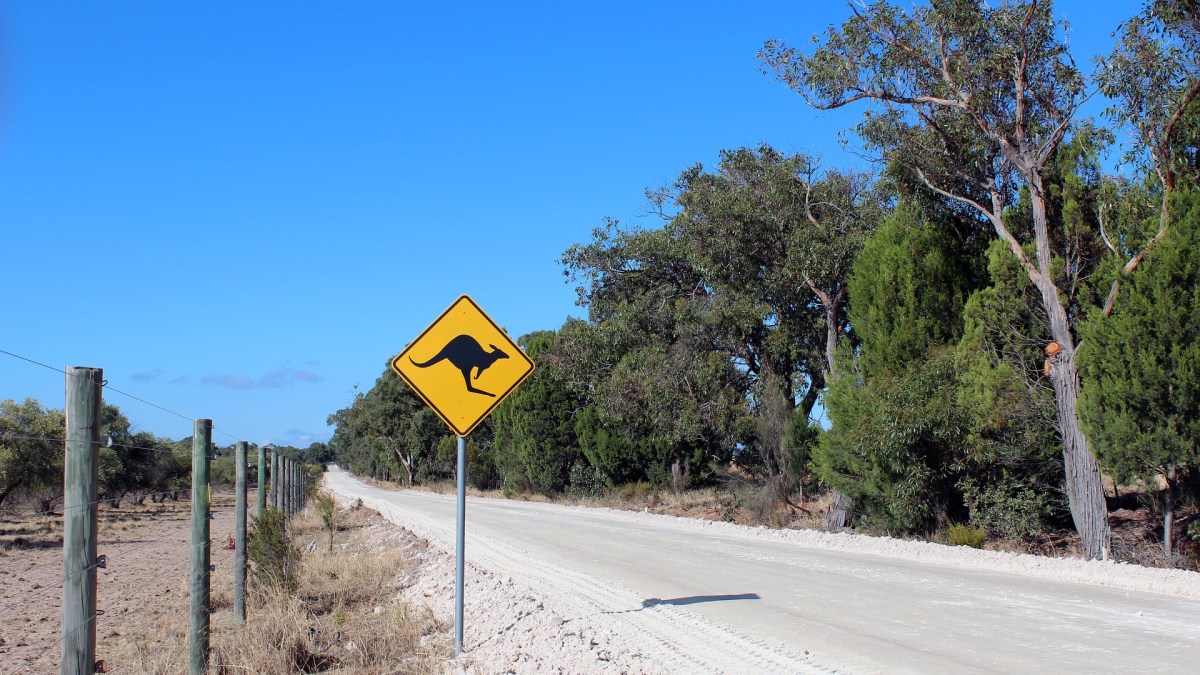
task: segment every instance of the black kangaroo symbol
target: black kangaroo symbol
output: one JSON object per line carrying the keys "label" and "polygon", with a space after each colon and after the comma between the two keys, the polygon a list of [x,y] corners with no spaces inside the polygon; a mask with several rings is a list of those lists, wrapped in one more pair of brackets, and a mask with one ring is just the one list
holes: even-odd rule
{"label": "black kangaroo symbol", "polygon": [[477,378],[497,360],[510,357],[494,345],[489,345],[492,351],[485,351],[478,341],[468,335],[459,335],[454,338],[431,359],[423,363],[417,363],[410,355],[410,360],[417,367],[426,368],[446,359],[462,372],[468,392],[494,397],[497,395],[472,387],[470,374],[473,369],[478,369],[473,378]]}

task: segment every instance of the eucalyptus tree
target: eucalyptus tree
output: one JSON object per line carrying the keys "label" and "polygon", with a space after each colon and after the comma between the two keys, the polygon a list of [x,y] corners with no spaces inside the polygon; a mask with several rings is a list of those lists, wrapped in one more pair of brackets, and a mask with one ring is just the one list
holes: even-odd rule
{"label": "eucalyptus tree", "polygon": [[[760,451],[784,498],[791,491],[798,448],[787,442],[792,430],[806,426],[817,397],[838,373],[838,347],[849,333],[847,279],[855,257],[886,211],[885,199],[874,189],[873,176],[863,171],[822,170],[815,158],[800,154],[787,156],[764,144],[758,148],[723,151],[717,171],[705,172],[698,165],[684,172],[675,185],[678,212],[671,221],[712,292],[728,305],[754,309],[740,314],[751,322],[741,326],[740,335],[750,337],[729,341],[729,348],[753,376]],[[829,526],[841,528],[851,505],[840,492]]]}
{"label": "eucalyptus tree", "polygon": [[[880,2],[861,8],[851,5],[853,16],[840,27],[830,28],[810,53],[776,40],[768,41],[759,55],[766,67],[818,109],[835,109],[862,101],[874,104],[857,129],[869,148],[910,169],[932,193],[972,209],[993,231],[1035,287],[1048,334],[1059,347],[1050,369],[1063,448],[1067,490],[1073,519],[1089,558],[1107,557],[1110,537],[1100,471],[1075,409],[1080,389],[1076,357],[1078,317],[1069,313],[1058,263],[1065,255],[1054,246],[1058,224],[1049,215],[1046,168],[1072,131],[1075,115],[1087,96],[1085,78],[1076,67],[1047,2],[1034,0],[989,6],[972,0],[952,0],[907,9]],[[1004,215],[1024,189],[1029,194],[1030,221],[1013,224]]]}
{"label": "eucalyptus tree", "polygon": [[407,484],[412,485],[418,477],[418,472],[432,461],[440,438],[449,433],[446,427],[390,368],[386,368],[368,393],[357,395],[351,406],[337,411],[329,417],[328,423],[336,426],[331,444],[336,448],[339,460],[348,464],[353,471],[368,471],[375,475],[378,469],[399,466],[403,471]]}
{"label": "eucalyptus tree", "polygon": [[[616,402],[665,413],[655,426],[691,427],[690,438],[732,446],[749,445],[759,450],[755,459],[785,498],[792,488],[789,477],[796,473],[793,442],[811,435],[799,433],[829,378],[837,371],[837,346],[847,337],[846,280],[852,260],[885,209],[869,175],[846,171],[822,171],[814,160],[803,155],[787,156],[767,146],[722,151],[719,165],[712,172],[697,164],[684,171],[672,186],[650,193],[653,208],[665,223],[660,229],[621,231],[613,225],[595,233],[593,242],[571,248],[563,259],[569,273],[586,284],[580,287],[581,303],[589,306],[592,329],[569,328],[563,334],[592,335],[611,350],[606,371],[595,391],[616,391]],[[748,414],[759,417],[758,424],[747,426]]]}
{"label": "eucalyptus tree", "polygon": [[[1151,191],[1136,182],[1120,181],[1120,187],[1135,194],[1127,201],[1124,213],[1116,203],[1110,204],[1104,242],[1124,262],[1103,306],[1105,313],[1112,313],[1122,278],[1132,273],[1171,228],[1171,195],[1182,183],[1193,183],[1200,167],[1200,154],[1196,153],[1200,135],[1200,17],[1200,5],[1194,0],[1152,0],[1135,16],[1125,21],[1118,32],[1119,40],[1110,54],[1098,60],[1097,80],[1104,94],[1115,101],[1110,113],[1114,120],[1131,131],[1131,146],[1126,158],[1156,179]],[[1153,209],[1157,201],[1157,219],[1139,217],[1144,208]]]}
{"label": "eucalyptus tree", "polygon": [[36,495],[47,490],[61,494],[63,456],[62,445],[65,436],[65,419],[63,411],[45,408],[33,397],[19,403],[11,398],[0,401],[0,505],[14,495]]}
{"label": "eucalyptus tree", "polygon": [[707,475],[710,463],[727,463],[735,449],[745,441],[745,374],[737,369],[723,351],[721,317],[712,311],[713,296],[685,251],[681,238],[668,229],[621,229],[614,220],[593,232],[593,241],[571,247],[562,257],[568,275],[578,281],[579,304],[588,307],[588,321],[571,320],[564,325],[550,359],[582,404],[575,426],[584,454],[610,483],[648,479],[679,484]]}

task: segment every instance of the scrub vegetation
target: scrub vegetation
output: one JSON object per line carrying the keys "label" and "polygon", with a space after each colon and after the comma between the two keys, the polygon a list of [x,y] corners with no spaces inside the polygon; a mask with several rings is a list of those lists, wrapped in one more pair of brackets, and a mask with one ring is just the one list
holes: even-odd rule
{"label": "scrub vegetation", "polygon": [[[989,545],[1169,565],[1195,566],[1198,474],[1197,302],[1200,106],[1200,13],[1194,2],[1151,0],[1118,25],[1110,51],[1086,69],[1072,58],[1067,31],[1048,2],[850,5],[847,20],[806,43],[769,39],[758,56],[763,70],[816,109],[853,108],[864,114],[852,132],[875,162],[871,171],[824,166],[817,158],[764,146],[726,149],[715,166],[692,165],[669,184],[646,191],[648,217],[632,226],[609,219],[562,255],[565,276],[576,285],[584,317],[518,338],[538,369],[470,438],[468,480],[477,489],[558,499],[605,499],[651,507],[687,490],[711,496],[703,508],[724,519],[881,532],[945,541],[953,523],[984,533]],[[432,485],[453,477],[455,444],[438,418],[386,368],[374,386],[332,416],[331,455],[357,475],[408,485]],[[1111,103],[1101,120],[1083,117],[1080,106],[1097,92]]]}

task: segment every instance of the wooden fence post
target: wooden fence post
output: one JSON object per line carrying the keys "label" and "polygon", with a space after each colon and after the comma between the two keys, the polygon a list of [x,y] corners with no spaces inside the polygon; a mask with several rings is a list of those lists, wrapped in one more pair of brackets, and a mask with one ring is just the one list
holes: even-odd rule
{"label": "wooden fence post", "polygon": [[275,490],[275,508],[283,510],[283,455],[275,454],[275,475],[279,478],[271,478],[276,482],[270,486]]}
{"label": "wooden fence post", "polygon": [[295,462],[289,458],[286,471],[287,481],[287,496],[288,508],[287,513],[290,518],[295,512]]}
{"label": "wooden fence post", "polygon": [[303,510],[303,489],[302,485],[303,471],[303,466],[301,462],[297,461],[295,465],[295,474],[296,478],[295,483],[295,491],[296,497],[295,501],[296,505],[296,512],[299,513]]}
{"label": "wooden fence post", "polygon": [[256,518],[261,518],[265,509],[266,501],[266,483],[265,448],[259,445],[258,452],[258,462],[256,499]]}
{"label": "wooden fence post", "polygon": [[234,594],[233,614],[235,622],[244,624],[246,616],[245,602],[246,584],[246,526],[247,496],[246,492],[247,464],[247,441],[238,441],[235,447],[235,460],[236,472],[235,487],[236,491],[235,512]]}
{"label": "wooden fence post", "polygon": [[279,490],[281,486],[279,466],[280,468],[280,458],[276,450],[272,450],[271,457],[271,507],[279,510],[281,506],[279,495]]}
{"label": "wooden fence post", "polygon": [[288,460],[282,456],[280,458],[280,509],[286,519],[288,515],[290,498],[289,500],[289,483]]}
{"label": "wooden fence post", "polygon": [[292,489],[292,516],[296,515],[299,511],[299,493],[297,483],[298,485],[298,472],[299,462],[294,460],[292,461],[292,479],[291,483]]}
{"label": "wooden fence post", "polygon": [[97,566],[102,563],[97,558],[98,528],[97,515],[98,485],[98,458],[103,370],[98,368],[68,367],[66,371],[66,433],[64,475],[63,542],[62,640],[60,666],[61,675],[90,675],[96,671],[95,635]]}
{"label": "wooden fence post", "polygon": [[209,659],[209,624],[210,524],[210,500],[209,471],[212,422],[208,419],[196,419],[193,438],[191,550],[189,661],[189,671],[191,675],[202,675],[206,673]]}

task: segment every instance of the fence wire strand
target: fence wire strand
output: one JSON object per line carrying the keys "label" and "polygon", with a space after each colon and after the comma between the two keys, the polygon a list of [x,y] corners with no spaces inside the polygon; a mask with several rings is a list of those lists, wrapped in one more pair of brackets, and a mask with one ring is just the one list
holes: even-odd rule
{"label": "fence wire strand", "polygon": [[[103,614],[103,610],[99,610],[92,617],[55,641],[50,642],[35,654],[21,659],[24,663],[14,674],[22,672],[42,659],[51,648],[61,644],[73,634],[93,621]],[[38,590],[13,603],[0,607],[0,614],[26,603],[38,596],[63,586],[67,581],[98,567],[98,561],[53,585]],[[169,574],[190,572],[191,561],[190,554],[188,559],[167,566],[161,571],[148,579],[140,580],[139,585],[147,592],[151,584]],[[120,550],[113,554],[104,554],[109,562],[115,559],[126,560],[135,552],[151,545],[166,542],[168,538],[163,537],[140,544],[129,550]],[[187,592],[189,596],[195,593],[204,582],[211,582],[213,570],[211,565],[195,580],[190,582]],[[191,550],[206,548],[212,549],[213,540],[210,535],[209,540],[189,545]],[[210,517],[234,510],[231,506],[221,509],[210,509]],[[114,575],[120,568],[106,566],[105,571]],[[134,597],[141,594],[135,592]]]}
{"label": "fence wire strand", "polygon": [[[27,604],[37,598],[57,589],[61,589],[69,582],[99,567],[101,555],[108,561],[130,561],[136,553],[151,546],[167,542],[170,537],[161,537],[117,549],[113,554],[103,553],[98,555],[96,561],[48,586],[37,589],[17,600],[0,607],[0,615]],[[87,620],[49,642],[33,655],[20,659],[23,663],[14,673],[24,672],[44,658],[52,648],[61,646],[78,631],[92,625],[105,613],[98,608]],[[106,379],[97,383],[107,390],[182,419],[189,420],[198,419],[110,385]],[[167,575],[182,573],[193,564],[189,554],[189,559],[167,566],[152,577],[137,582],[147,592],[149,585]],[[66,376],[81,377],[65,368],[58,368],[38,360],[0,348],[0,353]],[[16,434],[0,434],[0,442],[17,440],[64,444],[68,439],[62,438]],[[202,587],[207,586],[210,593],[213,568],[212,563],[188,585],[188,594],[193,595]],[[174,452],[178,448],[148,447],[116,443],[107,438],[94,443],[110,447],[156,452]],[[59,509],[65,514],[66,510],[90,507],[126,498],[124,496],[116,498],[104,498]],[[210,530],[210,539],[189,546],[193,556],[198,549],[207,548],[211,551],[213,541]],[[133,499],[170,495],[189,490],[173,490],[137,495]],[[212,425],[211,431],[237,441],[241,438]],[[105,576],[118,575],[122,567],[105,566]],[[215,509],[210,505],[208,519],[233,508]],[[34,512],[31,516],[58,515],[55,510]]]}
{"label": "fence wire strand", "polygon": [[[186,420],[193,421],[200,418],[189,416],[144,398],[117,388],[109,384],[106,379],[99,383],[105,389],[178,417]],[[32,358],[21,355],[1,348],[0,353],[47,369],[68,376],[80,377],[69,372],[64,368],[58,368]],[[236,441],[246,438],[245,436],[236,436],[213,426],[213,431],[226,436]]]}
{"label": "fence wire strand", "polygon": [[99,566],[99,561],[97,561],[59,580],[53,585],[38,589],[24,597],[23,599],[0,608],[0,615],[12,608],[22,605],[36,597],[41,595],[50,590],[63,587],[66,583]]}
{"label": "fence wire strand", "polygon": [[42,658],[53,646],[60,646],[75,633],[96,621],[102,614],[103,610],[98,610],[92,616],[56,640],[49,643],[33,656],[23,658],[25,665],[14,671],[13,675],[22,672]]}

